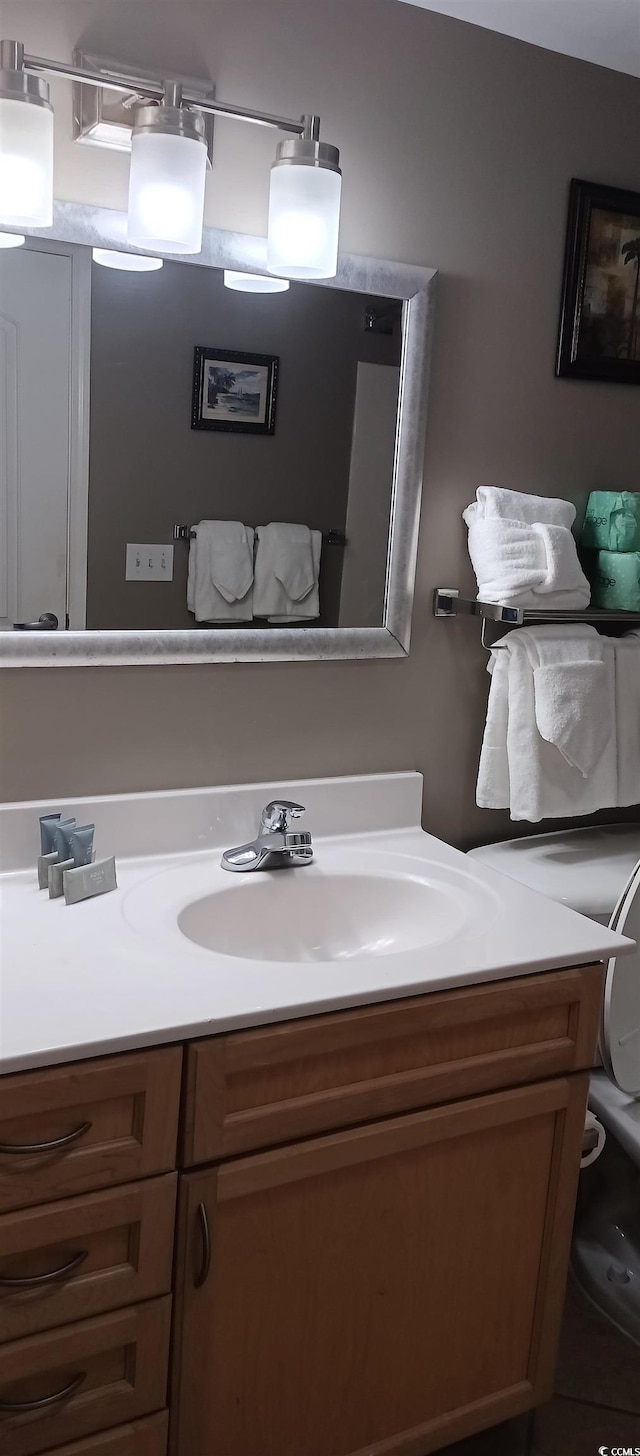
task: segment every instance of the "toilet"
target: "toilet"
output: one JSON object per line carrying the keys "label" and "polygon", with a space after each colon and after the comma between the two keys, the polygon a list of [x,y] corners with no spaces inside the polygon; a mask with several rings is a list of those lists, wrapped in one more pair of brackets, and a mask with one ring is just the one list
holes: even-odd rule
{"label": "toilet", "polygon": [[572,1251],[572,1270],[586,1297],[623,1333],[640,1345],[640,823],[585,828],[506,841],[469,851],[471,857],[557,901],[638,941],[638,949],[631,955],[610,960],[607,966],[599,1046],[602,1068],[592,1075],[588,1106],[607,1132],[602,1154],[581,1173]]}

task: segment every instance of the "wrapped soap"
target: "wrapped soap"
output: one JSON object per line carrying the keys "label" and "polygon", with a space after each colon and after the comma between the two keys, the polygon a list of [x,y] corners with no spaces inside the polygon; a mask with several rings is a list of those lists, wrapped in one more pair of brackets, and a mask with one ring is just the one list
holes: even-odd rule
{"label": "wrapped soap", "polygon": [[600,550],[595,554],[594,565],[591,576],[592,584],[592,605],[598,609],[636,612],[640,612],[640,551],[626,553]]}
{"label": "wrapped soap", "polygon": [[595,491],[590,494],[580,539],[581,549],[628,553],[640,551],[640,493]]}

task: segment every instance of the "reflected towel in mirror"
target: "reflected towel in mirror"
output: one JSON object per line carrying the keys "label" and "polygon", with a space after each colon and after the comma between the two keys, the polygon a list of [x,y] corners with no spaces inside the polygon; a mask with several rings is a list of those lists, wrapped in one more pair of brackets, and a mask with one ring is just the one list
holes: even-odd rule
{"label": "reflected towel in mirror", "polygon": [[273,522],[257,528],[257,547],[255,565],[254,616],[267,617],[270,622],[283,622],[311,620],[319,616],[319,577],[322,537],[320,532],[300,524]]}
{"label": "reflected towel in mirror", "polygon": [[239,522],[202,520],[194,529],[190,546],[187,588],[187,607],[195,616],[197,621],[244,621],[253,619],[253,562],[254,530]]}

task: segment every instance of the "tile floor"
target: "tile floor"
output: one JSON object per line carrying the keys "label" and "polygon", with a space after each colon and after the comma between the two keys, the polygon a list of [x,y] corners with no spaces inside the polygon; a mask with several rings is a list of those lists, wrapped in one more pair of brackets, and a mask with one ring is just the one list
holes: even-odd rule
{"label": "tile floor", "polygon": [[640,1448],[640,1348],[624,1337],[595,1310],[570,1281],[565,1309],[555,1394],[551,1402],[528,1415],[446,1448],[447,1456],[598,1456],[599,1446]]}

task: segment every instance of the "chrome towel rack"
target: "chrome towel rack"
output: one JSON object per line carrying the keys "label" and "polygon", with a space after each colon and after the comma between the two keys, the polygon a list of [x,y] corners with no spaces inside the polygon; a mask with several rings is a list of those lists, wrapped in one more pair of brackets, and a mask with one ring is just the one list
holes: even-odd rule
{"label": "chrome towel rack", "polygon": [[484,647],[491,647],[486,638],[486,626],[489,621],[507,628],[546,623],[569,623],[582,622],[596,626],[624,625],[630,628],[640,625],[640,612],[608,610],[590,608],[580,611],[529,609],[461,597],[457,589],[435,588],[432,614],[439,619],[461,616],[473,616],[482,620],[481,640]]}
{"label": "chrome towel rack", "polygon": [[[174,524],[172,530],[172,537],[175,542],[188,542],[195,537],[195,529],[191,526],[180,524]],[[345,533],[336,529],[322,531],[323,543],[331,545],[337,545],[343,547],[347,545]]]}

